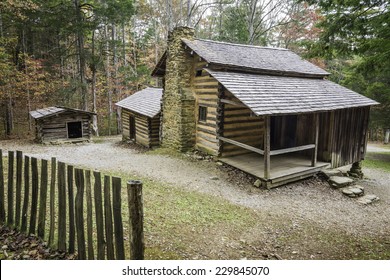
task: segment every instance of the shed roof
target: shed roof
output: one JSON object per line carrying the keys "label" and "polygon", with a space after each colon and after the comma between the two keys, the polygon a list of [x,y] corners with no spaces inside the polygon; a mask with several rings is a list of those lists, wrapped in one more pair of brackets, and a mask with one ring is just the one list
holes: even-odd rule
{"label": "shed roof", "polygon": [[222,72],[205,69],[237,98],[257,115],[274,115],[289,114],[308,113],[334,110],[347,108],[369,106],[378,104],[377,102],[330,81],[322,79],[313,79],[294,77],[275,76],[247,74],[232,72]]}
{"label": "shed roof", "polygon": [[52,106],[54,107],[50,107],[39,109],[34,111],[30,111],[30,114],[32,118],[36,119],[40,119],[50,117],[52,116],[61,114],[65,112],[71,112],[87,114],[91,115],[95,114],[95,113],[83,110],[76,109],[59,106]]}
{"label": "shed roof", "polygon": [[[236,44],[199,39],[190,40],[186,39],[182,39],[183,43],[208,63],[210,64],[210,68],[220,68],[230,70],[249,72],[253,72],[261,74],[267,74],[287,76],[301,76],[322,78],[330,74],[317,66],[303,59],[298,55],[288,49],[256,46],[250,45]],[[158,76],[163,74],[165,70],[165,62],[168,54],[164,53],[157,65],[152,74]]]}
{"label": "shed roof", "polygon": [[116,103],[117,106],[130,110],[145,116],[153,118],[160,113],[161,109],[162,88],[152,88],[148,87],[131,95],[128,97]]}

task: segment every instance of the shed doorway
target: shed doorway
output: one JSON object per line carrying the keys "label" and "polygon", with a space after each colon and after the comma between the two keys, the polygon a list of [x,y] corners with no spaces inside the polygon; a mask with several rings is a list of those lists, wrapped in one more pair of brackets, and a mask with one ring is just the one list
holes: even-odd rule
{"label": "shed doorway", "polygon": [[129,124],[130,128],[129,126],[130,134],[130,140],[134,140],[135,138],[136,131],[135,118],[134,116],[130,116],[129,119]]}
{"label": "shed doorway", "polygon": [[80,121],[76,122],[68,122],[67,125],[68,138],[70,139],[73,138],[81,138],[82,136],[82,122]]}

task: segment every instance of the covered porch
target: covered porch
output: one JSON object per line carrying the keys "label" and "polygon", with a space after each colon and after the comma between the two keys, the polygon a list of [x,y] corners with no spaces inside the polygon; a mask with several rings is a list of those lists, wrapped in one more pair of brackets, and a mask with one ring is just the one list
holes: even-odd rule
{"label": "covered porch", "polygon": [[287,114],[254,116],[253,112],[228,92],[223,92],[224,98],[220,98],[224,122],[218,122],[222,126],[219,130],[218,139],[220,143],[220,161],[237,168],[258,178],[262,181],[262,185],[268,188],[276,187],[281,185],[315,175],[322,169],[329,166],[328,162],[318,160],[319,147],[320,113]]}
{"label": "covered porch", "polygon": [[[319,114],[309,114],[303,117],[281,117],[263,116],[257,119],[257,122],[261,121],[262,133],[256,137],[258,140],[251,145],[244,143],[245,139],[237,142],[238,138],[233,135],[229,138],[221,135],[218,137],[222,143],[222,151],[220,161],[230,165],[259,178],[263,182],[263,186],[270,188],[315,175],[323,168],[330,165],[326,162],[318,161],[317,157],[318,151],[319,125]],[[223,153],[230,147],[234,146],[239,149],[237,154]]]}
{"label": "covered porch", "polygon": [[361,160],[364,156],[366,134],[364,129],[367,125],[368,108],[349,108],[367,106],[371,101],[344,88],[323,79],[309,79],[301,77],[273,76],[234,72],[224,72],[207,69],[210,75],[214,77],[219,83],[216,121],[216,137],[218,141],[218,153],[221,161],[240,169],[261,179],[265,187],[270,188],[311,176],[331,164],[336,167]]}
{"label": "covered porch", "polygon": [[329,163],[320,161],[313,167],[310,160],[304,156],[292,154],[286,155],[279,155],[272,157],[272,161],[270,169],[271,170],[269,178],[265,180],[264,165],[264,156],[253,152],[251,153],[229,157],[223,157],[219,159],[222,162],[239,169],[262,180],[265,186],[270,188],[275,187],[312,176],[319,172],[320,170],[329,166]]}

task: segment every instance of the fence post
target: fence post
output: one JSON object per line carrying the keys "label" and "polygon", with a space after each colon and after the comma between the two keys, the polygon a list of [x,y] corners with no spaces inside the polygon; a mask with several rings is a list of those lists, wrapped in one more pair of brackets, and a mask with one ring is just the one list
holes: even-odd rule
{"label": "fence post", "polygon": [[144,251],[145,247],[144,243],[143,222],[143,201],[142,186],[142,182],[137,180],[132,180],[127,183],[128,202],[129,214],[130,236],[130,259],[135,260],[144,260]]}
{"label": "fence post", "polygon": [[0,222],[3,223],[5,222],[5,209],[4,205],[5,205],[4,186],[4,182],[3,163],[3,156],[1,148],[0,150]]}
{"label": "fence post", "polygon": [[94,260],[93,238],[93,230],[92,209],[92,203],[91,182],[91,171],[86,169],[85,173],[86,189],[87,209],[87,234],[88,254],[88,259],[90,260]]}
{"label": "fence post", "polygon": [[17,151],[16,154],[16,187],[15,208],[15,225],[18,229],[20,226],[21,206],[21,199],[22,179],[23,158],[23,154],[22,151]]}
{"label": "fence post", "polygon": [[96,220],[97,242],[97,259],[102,260],[106,259],[105,258],[105,250],[104,229],[103,209],[102,198],[102,191],[101,176],[100,172],[98,172],[94,171],[94,190],[95,212]]}
{"label": "fence post", "polygon": [[39,207],[38,220],[38,236],[43,239],[44,239],[45,232],[46,214],[47,195],[48,179],[48,161],[42,158],[41,163],[41,174],[40,195]]}
{"label": "fence post", "polygon": [[27,232],[27,216],[29,200],[30,182],[30,175],[29,177],[30,169],[30,159],[27,155],[24,158],[24,194],[22,210],[22,214],[21,231],[23,232]]}
{"label": "fence post", "polygon": [[12,151],[8,151],[8,191],[7,195],[8,199],[8,213],[7,222],[8,226],[12,226],[14,222],[14,208],[13,191],[13,185],[14,179],[13,181],[14,173],[14,152]]}
{"label": "fence post", "polygon": [[32,157],[31,160],[31,169],[32,189],[31,210],[30,221],[29,230],[29,234],[35,234],[36,228],[37,211],[38,203],[38,192],[39,186],[38,169],[37,158]]}
{"label": "fence post", "polygon": [[66,250],[66,178],[66,172],[65,163],[61,162],[58,162],[58,250],[65,252]]}
{"label": "fence post", "polygon": [[104,206],[105,224],[107,252],[107,258],[108,260],[112,260],[115,258],[114,253],[113,232],[112,211],[110,193],[110,177],[108,176],[104,176]]}
{"label": "fence post", "polygon": [[67,168],[67,175],[68,193],[68,197],[69,217],[69,237],[68,252],[72,254],[75,252],[75,226],[74,199],[73,182],[74,178],[73,173],[74,173],[74,169],[72,165],[68,165]]}
{"label": "fence post", "polygon": [[113,206],[114,228],[115,243],[116,257],[117,260],[123,260],[125,259],[125,255],[123,235],[123,226],[121,208],[122,207],[121,200],[121,178],[116,177],[112,177],[112,192]]}
{"label": "fence post", "polygon": [[77,235],[78,253],[78,259],[83,260],[87,259],[86,258],[85,244],[84,225],[83,210],[84,184],[84,177],[83,170],[81,169],[77,169],[76,167],[75,172],[75,177],[77,192],[76,191],[75,206],[75,211],[76,231]]}
{"label": "fence post", "polygon": [[48,244],[52,247],[54,247],[54,242],[55,222],[55,194],[56,174],[57,174],[56,169],[56,158],[52,156],[51,161],[51,169],[50,190],[50,202],[49,206],[50,212],[50,222],[49,237]]}

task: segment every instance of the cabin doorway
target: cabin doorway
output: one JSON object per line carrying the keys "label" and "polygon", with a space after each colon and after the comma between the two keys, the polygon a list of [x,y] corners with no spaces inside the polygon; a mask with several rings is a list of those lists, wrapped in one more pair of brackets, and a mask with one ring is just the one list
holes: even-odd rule
{"label": "cabin doorway", "polygon": [[296,141],[297,119],[297,115],[288,115],[286,116],[275,116],[271,117],[271,150],[283,149],[287,148],[296,147]]}
{"label": "cabin doorway", "polygon": [[130,116],[129,118],[129,122],[130,140],[134,140],[135,138],[136,131],[135,118],[134,116]]}
{"label": "cabin doorway", "polygon": [[68,122],[67,125],[68,138],[81,138],[82,136],[82,122],[80,121],[76,122]]}

